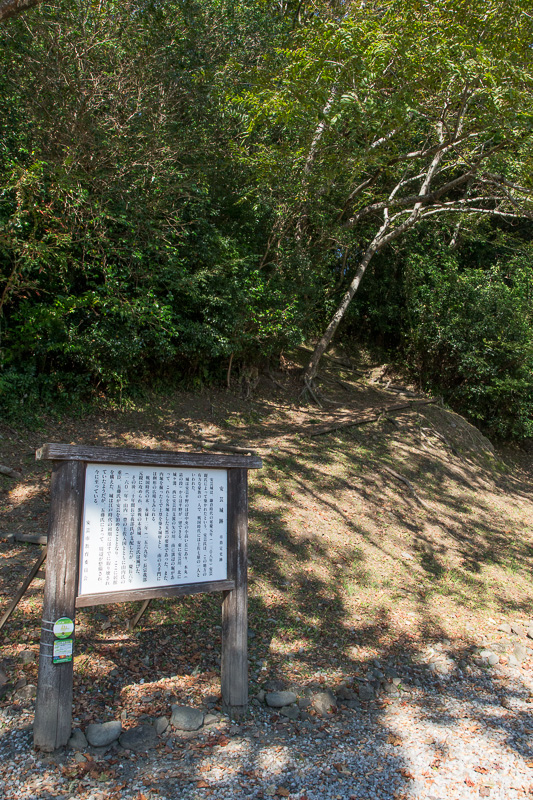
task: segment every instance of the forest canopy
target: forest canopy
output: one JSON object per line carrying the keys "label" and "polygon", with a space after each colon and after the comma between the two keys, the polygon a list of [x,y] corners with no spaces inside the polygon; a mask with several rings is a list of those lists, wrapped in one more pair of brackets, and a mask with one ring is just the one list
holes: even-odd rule
{"label": "forest canopy", "polygon": [[421,383],[498,436],[519,438],[533,435],[532,184],[532,17],[526,0],[453,0],[332,3],[207,0],[203,2],[88,3],[43,3],[0,24],[0,408],[14,419],[41,405],[130,392],[171,375],[196,386],[223,378],[230,358],[236,366],[274,364],[282,352],[305,341],[319,342],[304,377],[311,382],[333,337],[354,347],[378,342]]}

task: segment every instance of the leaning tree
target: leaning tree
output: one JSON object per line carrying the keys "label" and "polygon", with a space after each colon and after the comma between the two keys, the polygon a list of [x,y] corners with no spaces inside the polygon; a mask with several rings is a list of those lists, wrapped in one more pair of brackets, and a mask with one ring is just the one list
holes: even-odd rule
{"label": "leaning tree", "polygon": [[458,232],[465,215],[513,219],[533,216],[533,183],[530,167],[531,154],[533,69],[533,20],[527,0],[444,0],[428,2],[413,0],[382,0],[377,2],[353,3],[342,17],[318,15],[292,34],[289,42],[256,77],[256,85],[243,96],[250,122],[251,159],[268,156],[273,167],[291,174],[273,189],[280,210],[270,248],[289,236],[309,249],[329,249],[332,259],[341,259],[346,291],[317,344],[303,376],[309,385],[375,254],[423,221],[447,217]]}

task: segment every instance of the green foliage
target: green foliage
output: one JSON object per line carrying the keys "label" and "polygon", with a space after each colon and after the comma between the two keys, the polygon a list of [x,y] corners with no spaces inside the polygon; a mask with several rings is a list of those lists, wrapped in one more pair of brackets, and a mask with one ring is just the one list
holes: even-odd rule
{"label": "green foliage", "polygon": [[237,158],[230,158],[240,121],[229,112],[224,101],[236,78],[235,57],[241,69],[254,63],[269,44],[269,35],[286,22],[265,5],[225,2],[148,5],[138,15],[111,0],[96,7],[70,3],[37,9],[29,27],[21,22],[0,29],[3,116],[0,125],[6,133],[0,154],[0,235],[2,410],[9,416],[24,402],[55,403],[64,390],[86,396],[120,395],[159,376],[217,375],[231,354],[244,362],[267,358],[301,339],[300,299],[289,289],[287,276],[257,267],[268,242],[270,210],[249,204],[241,188],[250,177]]}
{"label": "green foliage", "polygon": [[446,401],[459,408],[498,437],[521,437],[533,435],[533,319],[531,299],[533,279],[529,252],[485,269],[461,267],[457,259],[450,255],[434,252],[430,254],[412,253],[407,262],[407,304],[408,324],[406,332],[411,363],[424,384],[443,394]]}
{"label": "green foliage", "polygon": [[[505,7],[497,0],[426,3],[402,0],[346,5],[338,2],[273,4],[265,0],[210,0],[127,5],[108,0],[97,5],[59,0],[0,27],[0,410],[6,415],[104,396],[120,397],[168,376],[197,383],[223,377],[231,354],[237,364],[260,364],[323,330],[338,305],[383,217],[373,206],[388,197],[401,179],[410,194],[427,163],[411,153],[439,145],[439,124],[455,125],[467,85],[472,90],[462,141],[443,157],[437,179],[451,181],[489,150],[484,166],[511,182],[531,183],[531,30],[522,0]],[[490,243],[484,248],[479,230],[452,255],[447,234],[421,250],[415,237],[378,252],[357,304],[348,314],[342,335],[380,337],[385,344],[402,348],[423,379],[502,436],[530,433],[531,324],[526,297],[529,231],[507,234],[505,252]],[[481,185],[483,200],[491,194],[487,183]]]}

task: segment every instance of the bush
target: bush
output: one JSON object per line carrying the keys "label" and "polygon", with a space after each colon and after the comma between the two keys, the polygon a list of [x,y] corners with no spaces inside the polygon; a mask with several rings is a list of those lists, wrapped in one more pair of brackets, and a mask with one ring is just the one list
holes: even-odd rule
{"label": "bush", "polygon": [[533,277],[529,261],[525,256],[517,256],[507,264],[497,263],[487,269],[461,267],[456,257],[444,251],[430,255],[412,254],[407,263],[405,279],[406,294],[405,347],[411,368],[425,386],[443,395],[446,401],[497,436],[521,438],[533,436],[533,319],[531,301]]}

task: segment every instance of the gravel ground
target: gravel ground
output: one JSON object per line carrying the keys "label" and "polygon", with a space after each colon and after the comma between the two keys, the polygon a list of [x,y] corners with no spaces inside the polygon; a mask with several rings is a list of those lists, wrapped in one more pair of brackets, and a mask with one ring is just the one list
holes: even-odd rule
{"label": "gravel ground", "polygon": [[[89,800],[173,800],[286,797],[296,800],[436,800],[485,797],[509,800],[533,795],[533,742],[531,649],[517,637],[492,643],[482,640],[478,649],[458,655],[448,641],[428,647],[416,661],[399,653],[387,663],[374,661],[361,679],[349,677],[332,687],[338,706],[332,713],[314,715],[311,702],[326,686],[292,687],[300,701],[292,706],[294,720],[286,719],[284,711],[266,707],[262,693],[252,701],[247,719],[239,724],[215,711],[213,723],[189,734],[169,727],[159,738],[156,748],[144,753],[125,750],[116,743],[106,750],[94,748],[68,749],[49,756],[32,751],[32,701],[18,702],[16,695],[0,709],[0,797],[4,800],[41,800],[59,797]],[[523,660],[517,667],[506,651],[516,652],[519,643]],[[375,699],[363,701],[363,687],[376,693]],[[499,651],[499,663],[488,667],[488,659]],[[265,689],[290,688],[266,681]]]}

